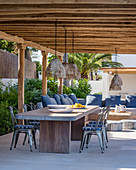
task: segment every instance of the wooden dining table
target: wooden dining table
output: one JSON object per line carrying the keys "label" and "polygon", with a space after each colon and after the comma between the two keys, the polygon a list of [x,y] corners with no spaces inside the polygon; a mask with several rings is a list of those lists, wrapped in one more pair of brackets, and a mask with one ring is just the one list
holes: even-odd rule
{"label": "wooden dining table", "polygon": [[[81,140],[82,134],[82,128],[85,124],[86,119],[87,121],[87,116],[95,112],[99,112],[100,109],[99,106],[86,106],[86,108],[84,109],[75,109],[70,113],[55,113],[50,111],[48,107],[31,111],[26,112],[22,113],[16,115],[16,119],[25,120],[36,120],[40,121],[40,131],[39,150],[40,152],[55,153],[70,153],[71,147],[71,140]],[[66,109],[71,109],[70,106],[66,106]]]}

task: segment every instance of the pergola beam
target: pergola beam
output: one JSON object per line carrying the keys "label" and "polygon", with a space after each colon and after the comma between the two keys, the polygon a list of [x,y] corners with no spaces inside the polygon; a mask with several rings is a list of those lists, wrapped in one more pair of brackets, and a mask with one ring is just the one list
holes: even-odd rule
{"label": "pergola beam", "polygon": [[[55,50],[53,50],[49,48],[43,46],[34,42],[30,41],[25,41],[23,38],[16,36],[8,34],[2,31],[0,31],[0,39],[2,39],[10,41],[19,43],[24,44],[27,46],[32,47],[39,50],[49,52],[47,53],[55,54]],[[57,51],[56,54],[58,56],[63,56],[63,53]]]}
{"label": "pergola beam", "polygon": [[[66,4],[71,3],[77,3],[78,1],[78,4],[94,4],[94,0],[85,0],[87,1],[81,0],[76,1],[78,0],[45,0],[47,1],[43,0],[22,0],[24,1],[12,0],[13,1],[9,0],[1,0],[0,3],[1,4],[53,4],[53,2],[55,2],[59,4],[60,3]],[[135,0],[128,1],[126,0],[121,1],[123,0],[95,0],[95,4],[135,4],[136,2]]]}

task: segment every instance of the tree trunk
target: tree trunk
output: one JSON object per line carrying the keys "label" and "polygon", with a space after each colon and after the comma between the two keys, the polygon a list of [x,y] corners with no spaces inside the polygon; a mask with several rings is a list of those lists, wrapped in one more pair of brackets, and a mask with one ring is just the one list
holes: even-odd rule
{"label": "tree trunk", "polygon": [[71,83],[71,87],[74,88],[74,83],[72,78]]}
{"label": "tree trunk", "polygon": [[92,71],[90,72],[91,80],[93,80],[93,72]]}
{"label": "tree trunk", "polygon": [[84,79],[88,79],[88,75],[86,74],[81,73],[81,78]]}
{"label": "tree trunk", "polygon": [[95,79],[98,80],[99,80],[97,72],[95,72]]}

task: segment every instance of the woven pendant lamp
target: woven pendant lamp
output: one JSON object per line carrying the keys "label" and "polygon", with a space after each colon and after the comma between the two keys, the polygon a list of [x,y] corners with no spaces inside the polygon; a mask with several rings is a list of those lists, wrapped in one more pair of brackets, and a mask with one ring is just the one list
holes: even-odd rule
{"label": "woven pendant lamp", "polygon": [[[61,78],[65,78],[66,76],[66,72],[64,67],[61,62],[58,58],[53,58],[55,59],[52,59],[46,70],[46,74],[47,76],[57,78],[55,79]],[[57,20],[55,23],[55,55],[56,57],[57,45]]]}
{"label": "woven pendant lamp", "polygon": [[[111,81],[111,84],[109,90],[121,90],[121,85],[123,85],[122,79],[120,77],[117,73],[117,69],[116,72],[114,76]],[[115,47],[115,57],[117,63],[117,50]]]}
{"label": "woven pendant lamp", "polygon": [[[80,79],[81,77],[79,70],[76,64],[72,63],[71,64],[64,62],[63,65],[65,67],[66,73],[66,78],[69,79]],[[66,56],[66,42],[67,44],[66,37],[67,39],[66,33],[67,33],[65,28],[65,58]],[[73,54],[74,52],[74,32],[73,35],[73,39],[72,43],[73,49]]]}

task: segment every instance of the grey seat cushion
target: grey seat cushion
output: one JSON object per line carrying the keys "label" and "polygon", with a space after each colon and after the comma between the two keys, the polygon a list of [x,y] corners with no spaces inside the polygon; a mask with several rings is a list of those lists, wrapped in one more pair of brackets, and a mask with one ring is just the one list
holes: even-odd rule
{"label": "grey seat cushion", "polygon": [[41,96],[42,100],[43,107],[48,107],[46,106],[52,104],[50,97],[47,95],[43,96]]}
{"label": "grey seat cushion", "polygon": [[61,101],[62,105],[70,105],[69,101],[65,98],[61,98]]}
{"label": "grey seat cushion", "polygon": [[15,124],[14,129],[33,129],[35,127],[32,125],[16,125]]}
{"label": "grey seat cushion", "polygon": [[53,98],[56,100],[57,104],[61,105],[62,104],[60,98],[61,97],[57,94],[55,94],[54,93]]}
{"label": "grey seat cushion", "polygon": [[71,106],[72,105],[74,104],[72,100],[68,97],[65,97],[65,100],[66,98],[69,102]]}
{"label": "grey seat cushion", "polygon": [[57,105],[57,103],[55,99],[54,98],[50,98],[51,100],[52,105]]}
{"label": "grey seat cushion", "polygon": [[68,96],[73,102],[73,104],[78,103],[79,103],[75,95],[76,94],[69,94],[69,96]]}

